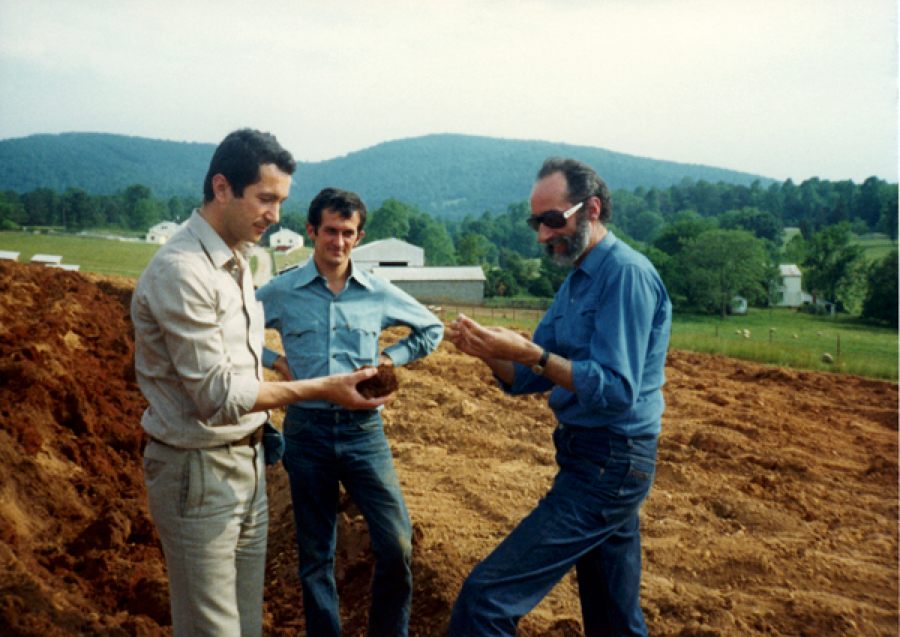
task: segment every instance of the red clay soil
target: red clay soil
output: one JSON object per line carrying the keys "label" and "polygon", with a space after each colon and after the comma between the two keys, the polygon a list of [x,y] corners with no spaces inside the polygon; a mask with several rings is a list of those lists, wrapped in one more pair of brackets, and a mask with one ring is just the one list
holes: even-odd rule
{"label": "red clay soil", "polygon": [[[674,350],[669,356],[667,400],[656,483],[643,510],[644,561],[643,604],[652,635],[689,637],[767,635],[896,635],[898,630],[898,483],[897,384],[850,376],[803,372]],[[132,281],[105,279],[35,266],[0,262],[0,634],[5,636],[170,635],[164,563],[146,505],[141,472],[142,433],[138,422],[145,403],[134,382],[132,328],[127,314]],[[443,344],[430,358],[397,370],[400,390],[383,415],[414,526],[414,599],[411,635],[443,635],[454,598],[464,577],[542,496],[555,473],[551,437],[554,422],[543,396],[508,398],[495,387],[485,367]],[[266,599],[266,635],[304,635],[289,494],[283,469],[269,469],[271,520]],[[364,523],[352,503],[343,501],[337,570],[346,636],[364,635],[372,567]],[[569,574],[521,624],[519,635],[582,635],[576,584]]]}

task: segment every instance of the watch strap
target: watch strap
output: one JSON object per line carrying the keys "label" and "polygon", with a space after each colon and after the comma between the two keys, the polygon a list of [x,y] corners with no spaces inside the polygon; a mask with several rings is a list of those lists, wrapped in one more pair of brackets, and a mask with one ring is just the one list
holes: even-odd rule
{"label": "watch strap", "polygon": [[531,366],[532,372],[538,375],[542,375],[544,371],[549,358],[550,353],[547,349],[542,349],[541,355],[537,363]]}

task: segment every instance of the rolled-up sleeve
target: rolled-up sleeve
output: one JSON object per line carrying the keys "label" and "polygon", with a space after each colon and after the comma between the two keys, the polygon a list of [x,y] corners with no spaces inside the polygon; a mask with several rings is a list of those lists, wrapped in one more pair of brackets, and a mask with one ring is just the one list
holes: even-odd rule
{"label": "rolled-up sleeve", "polygon": [[[495,375],[496,380],[503,391],[508,394],[515,395],[544,392],[554,387],[554,383],[542,375],[538,375],[531,371],[530,367],[514,362],[514,378],[510,385]],[[552,352],[558,351],[554,337],[553,324],[554,307],[551,307],[539,323],[533,335],[532,340],[546,350]]]}
{"label": "rolled-up sleeve", "polygon": [[401,366],[426,356],[435,350],[443,338],[444,326],[435,315],[407,293],[394,286],[387,286],[383,298],[383,327],[394,325],[403,325],[410,328],[410,334],[383,351],[389,356],[395,365]]}
{"label": "rolled-up sleeve", "polygon": [[[212,426],[236,423],[251,410],[258,397],[260,382],[252,369],[235,369],[232,353],[226,341],[234,327],[228,324],[229,320],[245,322],[242,312],[233,317],[221,309],[222,303],[230,302],[208,281],[204,281],[188,263],[176,259],[159,270],[153,278],[146,282],[146,297],[153,300],[147,307],[153,314],[160,329],[176,375],[193,403],[197,416]],[[240,303],[240,294],[235,294],[236,302]],[[246,325],[243,330],[246,339]]]}

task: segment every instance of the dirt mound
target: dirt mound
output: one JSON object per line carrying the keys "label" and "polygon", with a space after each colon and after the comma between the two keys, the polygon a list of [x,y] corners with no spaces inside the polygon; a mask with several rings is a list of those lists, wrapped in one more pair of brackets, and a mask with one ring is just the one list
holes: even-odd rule
{"label": "dirt mound", "polygon": [[[643,603],[652,634],[670,636],[711,635],[896,635],[898,627],[897,540],[897,384],[846,376],[788,370],[676,350],[670,357],[657,482],[643,510],[644,554]],[[132,328],[127,317],[131,283],[88,278],[75,273],[0,262],[0,631],[4,635],[169,635],[164,565],[143,495],[139,417],[145,405],[132,377]],[[543,396],[508,398],[496,388],[486,368],[445,344],[430,358],[397,370],[401,392],[385,411],[386,426],[414,525],[414,599],[411,635],[443,635],[453,601],[464,577],[542,496],[555,473],[551,437],[554,423]],[[272,513],[266,598],[266,633],[273,636],[304,634],[289,493],[283,469],[269,472]],[[337,567],[346,635],[364,635],[371,565],[365,525],[351,502],[342,501]],[[581,635],[576,585],[571,574],[521,624],[520,635]]]}

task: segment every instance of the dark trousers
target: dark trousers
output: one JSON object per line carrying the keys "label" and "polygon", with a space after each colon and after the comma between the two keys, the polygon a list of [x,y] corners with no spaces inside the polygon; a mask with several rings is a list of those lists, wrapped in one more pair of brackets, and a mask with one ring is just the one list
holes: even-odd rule
{"label": "dark trousers", "polygon": [[638,508],[650,490],[655,469],[657,438],[626,438],[598,430],[560,425],[554,433],[559,471],[550,490],[529,515],[468,575],[451,614],[450,635],[455,637],[514,636],[519,619],[532,609],[572,567],[576,566],[586,636],[647,636],[647,630],[639,600],[641,567]]}
{"label": "dark trousers", "polygon": [[308,635],[312,637],[333,637],[341,634],[338,597],[334,575],[334,563],[339,483],[343,485],[367,522],[375,561],[368,634],[373,637],[407,636],[412,592],[412,530],[379,411],[357,412],[342,410],[313,410],[290,407],[284,421],[285,450],[283,462],[289,475],[299,555],[299,570]]}

